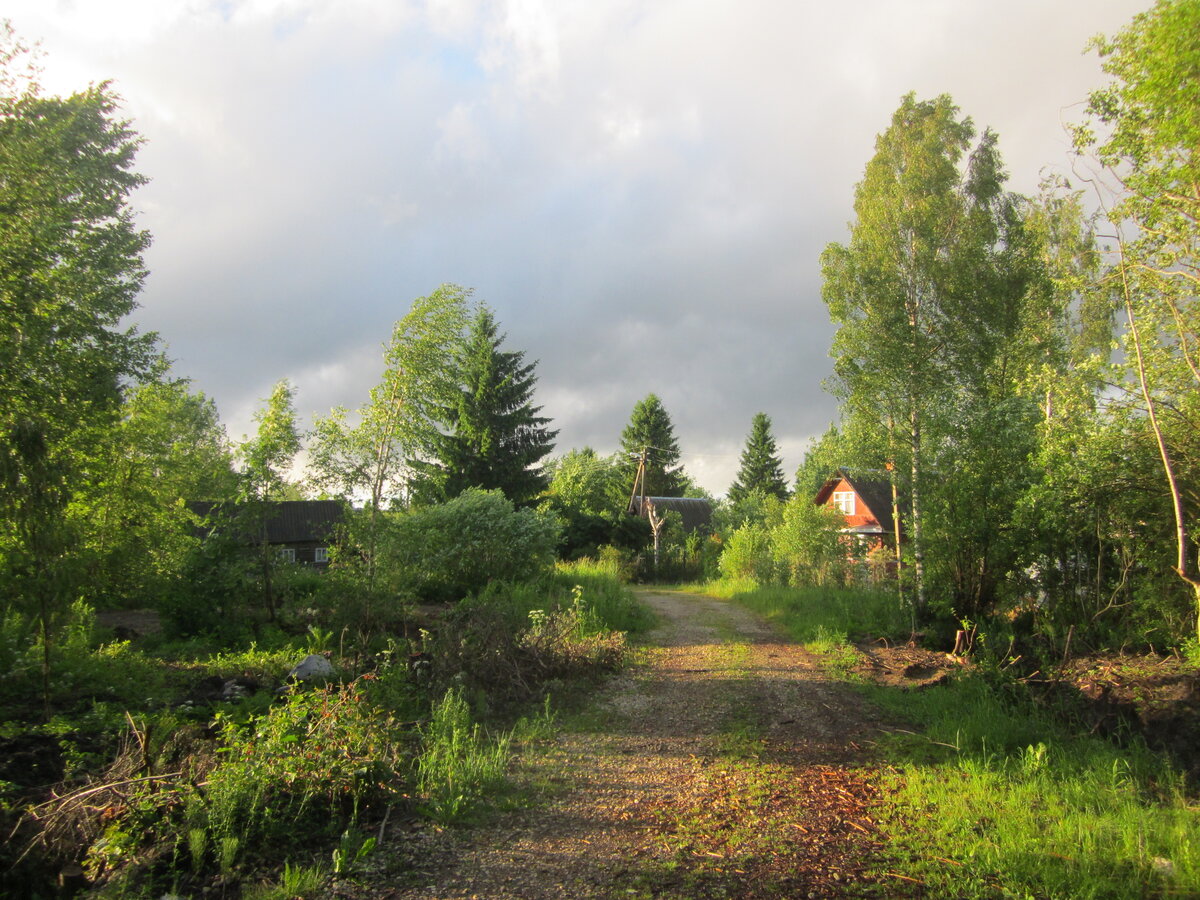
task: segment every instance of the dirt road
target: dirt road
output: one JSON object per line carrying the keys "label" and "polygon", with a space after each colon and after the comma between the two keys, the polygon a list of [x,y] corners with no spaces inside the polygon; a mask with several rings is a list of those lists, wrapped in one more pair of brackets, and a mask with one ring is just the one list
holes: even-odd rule
{"label": "dirt road", "polygon": [[525,763],[524,777],[554,786],[546,803],[500,816],[489,825],[470,829],[424,830],[407,838],[404,852],[415,871],[404,886],[391,885],[379,895],[400,898],[789,898],[893,895],[899,884],[875,885],[863,873],[877,848],[871,810],[872,793],[861,744],[872,737],[873,725],[856,695],[825,677],[809,653],[777,636],[750,612],[724,601],[700,596],[648,593],[641,596],[661,617],[642,662],[599,692],[592,713],[560,735],[553,747]]}

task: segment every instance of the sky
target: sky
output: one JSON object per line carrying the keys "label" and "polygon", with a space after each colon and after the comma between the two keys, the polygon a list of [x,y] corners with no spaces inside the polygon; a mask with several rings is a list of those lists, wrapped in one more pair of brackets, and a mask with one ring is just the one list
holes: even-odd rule
{"label": "sky", "polygon": [[996,130],[1014,190],[1032,194],[1044,173],[1069,173],[1067,122],[1080,120],[1086,95],[1105,81],[1088,38],[1122,28],[1150,0],[843,0],[235,0],[6,0],[3,11],[22,40],[41,43],[44,91],[58,95],[110,80],[134,129],[145,138],[136,167],[151,180],[132,197],[139,224],[154,236],[137,325],[160,333],[177,373],[215,400],[233,440],[253,431],[252,414],[280,378],[292,381],[301,418],[362,404],[382,371],[381,346],[413,301],[447,282],[469,287],[495,311],[510,348],[537,362],[536,401],[559,430],[556,453],[586,446],[613,453],[636,401],[656,392],[672,419],[688,473],[715,496],[729,488],[755,412],[768,413],[789,478],[809,443],[837,419],[837,402],[826,390],[832,329],[822,300],[819,255],[828,243],[847,240],[855,186],[903,94],[950,95],[978,127]]}

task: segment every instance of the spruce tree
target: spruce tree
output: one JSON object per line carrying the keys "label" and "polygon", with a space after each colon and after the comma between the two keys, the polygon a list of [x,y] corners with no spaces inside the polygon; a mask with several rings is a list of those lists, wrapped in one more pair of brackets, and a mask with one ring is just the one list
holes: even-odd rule
{"label": "spruce tree", "polygon": [[764,412],[758,412],[752,420],[752,428],[741,456],[739,472],[728,493],[729,500],[736,502],[756,491],[764,495],[772,495],[785,500],[788,494],[776,443],[771,431],[771,420]]}
{"label": "spruce tree", "polygon": [[639,459],[644,449],[647,454],[645,491],[648,496],[678,497],[683,495],[689,482],[685,473],[679,464],[680,452],[675,436],[672,422],[660,399],[652,392],[634,406],[629,423],[622,432],[621,447],[624,458],[622,467],[626,475],[626,491],[631,490]]}
{"label": "spruce tree", "polygon": [[543,491],[549,480],[539,463],[551,452],[557,431],[545,427],[551,420],[538,415],[540,408],[532,405],[536,363],[524,364],[524,352],[500,350],[504,340],[490,309],[481,307],[472,321],[458,355],[460,387],[454,403],[442,409],[439,419],[444,431],[433,438],[433,457],[419,467],[424,473],[417,481],[415,493],[422,500],[449,500],[471,487],[500,490],[515,504],[529,503]]}

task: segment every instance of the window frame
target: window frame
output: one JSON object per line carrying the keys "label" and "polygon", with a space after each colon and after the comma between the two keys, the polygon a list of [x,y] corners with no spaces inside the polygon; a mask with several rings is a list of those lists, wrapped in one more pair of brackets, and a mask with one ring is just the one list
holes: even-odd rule
{"label": "window frame", "polygon": [[848,516],[856,514],[856,506],[857,494],[852,490],[846,491],[837,491],[833,492],[831,500],[832,506],[842,514]]}

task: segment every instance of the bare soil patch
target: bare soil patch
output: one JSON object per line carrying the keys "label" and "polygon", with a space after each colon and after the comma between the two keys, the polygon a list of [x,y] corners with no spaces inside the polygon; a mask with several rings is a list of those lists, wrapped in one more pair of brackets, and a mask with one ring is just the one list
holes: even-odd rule
{"label": "bare soil patch", "polygon": [[539,805],[499,815],[483,827],[444,829],[422,825],[398,838],[391,835],[384,870],[352,892],[357,896],[408,898],[639,898],[898,896],[906,882],[870,874],[880,849],[872,816],[875,789],[864,748],[878,726],[855,692],[829,679],[809,652],[782,639],[753,614],[726,601],[701,596],[645,592],[642,596],[661,617],[640,662],[598,692],[589,723],[570,726],[549,746],[523,756],[520,777],[553,787]]}

